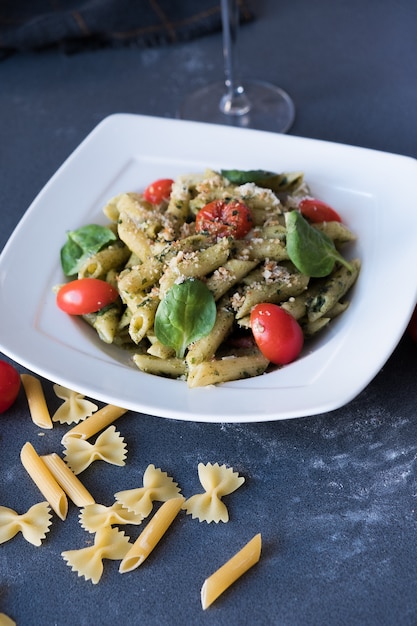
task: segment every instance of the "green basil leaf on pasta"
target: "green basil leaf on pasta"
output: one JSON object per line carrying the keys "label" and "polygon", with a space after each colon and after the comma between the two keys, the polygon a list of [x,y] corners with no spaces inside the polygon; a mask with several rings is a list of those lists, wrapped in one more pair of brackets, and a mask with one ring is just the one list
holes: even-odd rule
{"label": "green basil leaf on pasta", "polygon": [[178,358],[183,358],[187,347],[193,342],[209,334],[213,328],[216,318],[216,306],[214,298],[207,286],[202,281],[195,279],[188,279],[183,282],[172,286],[168,291],[158,307],[155,318],[154,327],[155,335],[160,342],[174,349]]}
{"label": "green basil leaf on pasta", "polygon": [[67,241],[61,249],[60,255],[62,268],[66,276],[72,276],[78,273],[79,270],[85,261],[115,240],[117,236],[109,228],[94,224],[90,224],[67,233]]}
{"label": "green basil leaf on pasta", "polygon": [[253,183],[260,187],[268,188],[275,192],[287,192],[301,185],[303,181],[304,176],[302,172],[294,172],[276,173],[264,170],[238,170],[221,170],[221,175],[227,179],[233,184],[238,185],[249,183]]}
{"label": "green basil leaf on pasta", "polygon": [[286,246],[289,257],[292,262],[300,272],[309,276],[317,278],[329,275],[332,271],[336,262],[341,263],[351,270],[351,266],[337,250],[333,242],[327,235],[311,226],[299,212],[295,210],[285,214],[286,227],[287,231],[286,236]]}

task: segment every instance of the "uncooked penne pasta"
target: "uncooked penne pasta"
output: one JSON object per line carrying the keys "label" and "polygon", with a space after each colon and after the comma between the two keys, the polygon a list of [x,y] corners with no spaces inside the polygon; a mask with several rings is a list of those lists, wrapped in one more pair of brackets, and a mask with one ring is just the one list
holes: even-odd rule
{"label": "uncooked penne pasta", "polygon": [[121,562],[119,569],[119,573],[123,573],[134,570],[141,565],[153,550],[167,530],[179,512],[185,500],[185,497],[179,496],[166,501],[158,510],[149,522]]}
{"label": "uncooked penne pasta", "polygon": [[21,454],[21,461],[29,475],[57,515],[63,520],[65,520],[68,512],[68,504],[67,497],[64,491],[60,486],[54,476],[29,442],[22,447]]}
{"label": "uncooked penne pasta", "polygon": [[261,553],[261,534],[259,533],[252,538],[245,546],[228,561],[208,578],[204,582],[201,591],[201,600],[203,609],[207,608],[227,589],[240,577],[248,570],[259,561]]}
{"label": "uncooked penne pasta", "polygon": [[42,460],[51,472],[55,479],[75,505],[79,507],[83,507],[96,503],[93,497],[88,491],[78,478],[59,455],[53,452],[52,454],[41,456]]}
{"label": "uncooked penne pasta", "polygon": [[116,420],[127,412],[127,410],[113,405],[107,405],[100,409],[96,413],[74,427],[65,434],[62,439],[62,443],[65,443],[70,437],[74,437],[85,440],[96,434],[111,424]]}
{"label": "uncooked penne pasta", "polygon": [[48,429],[52,429],[53,425],[47,405],[40,380],[29,374],[21,374],[21,378],[22,382],[28,402],[31,418],[35,425],[41,428]]}

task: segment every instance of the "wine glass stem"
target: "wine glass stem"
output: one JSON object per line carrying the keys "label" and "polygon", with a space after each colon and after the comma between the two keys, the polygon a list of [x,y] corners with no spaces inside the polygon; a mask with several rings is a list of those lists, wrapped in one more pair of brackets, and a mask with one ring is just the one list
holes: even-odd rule
{"label": "wine glass stem", "polygon": [[247,114],[250,109],[250,104],[244,89],[240,81],[237,77],[237,70],[238,66],[236,45],[239,25],[239,13],[237,0],[221,0],[221,8],[223,35],[223,49],[225,81],[226,91],[219,104],[221,110],[224,114],[234,116],[241,116]]}

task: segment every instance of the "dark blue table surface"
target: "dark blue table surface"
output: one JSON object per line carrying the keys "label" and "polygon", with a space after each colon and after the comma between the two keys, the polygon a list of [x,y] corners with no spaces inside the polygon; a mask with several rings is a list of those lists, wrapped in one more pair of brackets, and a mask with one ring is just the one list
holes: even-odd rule
{"label": "dark blue table surface", "polygon": [[[278,422],[247,424],[203,424],[171,420],[129,412],[116,423],[129,448],[128,463],[123,469],[95,462],[82,478],[98,500],[110,505],[109,494],[129,486],[140,486],[144,469],[151,462],[173,476],[187,494],[198,492],[197,463],[227,463],[247,479],[243,487],[227,498],[231,522],[207,525],[181,514],[158,549],[138,571],[121,576],[116,563],[108,561],[98,586],[77,577],[60,557],[61,551],[83,546],[85,538],[73,506],[65,523],[55,518],[43,546],[36,548],[19,536],[0,546],[0,611],[12,617],[20,626],[113,624],[242,626],[249,625],[310,626],[335,625],[385,626],[417,624],[417,475],[417,348],[405,335],[390,359],[366,389],[348,405],[329,414]],[[322,0],[313,4],[302,0],[263,1],[256,4],[257,19],[240,30],[240,58],[243,76],[272,81],[291,93],[298,113],[290,134],[356,145],[417,157],[417,5],[411,0],[398,1]],[[119,111],[173,118],[184,94],[222,76],[221,35],[216,34],[184,44],[152,49],[106,49],[69,55],[53,50],[11,56],[0,63],[0,250],[36,194],[88,133],[107,116]],[[29,417],[23,391],[14,406],[0,418],[0,504],[23,512],[38,500],[38,494],[20,463],[19,450],[30,439],[41,453],[59,449],[63,428],[55,428],[41,436]],[[202,581],[257,532],[263,533],[262,561],[204,613],[199,603]],[[49,405],[58,406],[50,381],[42,381]],[[386,316],[395,304],[395,288],[401,289],[400,277],[382,314]]]}

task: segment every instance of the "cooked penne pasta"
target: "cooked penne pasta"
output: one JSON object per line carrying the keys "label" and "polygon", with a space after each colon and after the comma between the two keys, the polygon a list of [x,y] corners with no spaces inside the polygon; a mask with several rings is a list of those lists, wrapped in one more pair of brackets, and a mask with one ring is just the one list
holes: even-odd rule
{"label": "cooked penne pasta", "polygon": [[259,533],[252,538],[245,546],[228,561],[208,578],[205,580],[201,589],[201,598],[202,608],[205,610],[227,589],[247,571],[259,561],[261,553],[261,534]]}
{"label": "cooked penne pasta", "polygon": [[21,448],[21,461],[26,470],[31,478],[57,515],[63,520],[65,520],[68,512],[68,503],[66,495],[64,491],[59,485],[54,476],[29,442],[28,442]]}
{"label": "cooked penne pasta", "polygon": [[177,378],[185,374],[187,370],[186,363],[182,360],[174,357],[170,358],[161,358],[147,354],[134,354],[132,358],[134,362],[141,371],[158,375]]}
{"label": "cooked penne pasta", "polygon": [[[351,265],[339,250],[355,241],[355,234],[342,222],[330,221],[318,223],[303,212],[301,203],[312,196],[302,172],[269,173],[262,170],[207,170],[203,172],[179,175],[174,181],[167,179],[168,186],[161,196],[150,196],[158,186],[149,185],[143,193],[127,192],[110,199],[102,211],[110,221],[109,227],[117,239],[86,260],[80,274],[102,278],[118,290],[120,297],[115,303],[84,317],[105,343],[129,350],[132,362],[144,373],[183,379],[191,387],[215,384],[266,373],[269,363],[260,354],[247,352],[256,340],[251,325],[251,314],[258,305],[279,305],[298,322],[300,334],[306,339],[327,327],[337,315],[343,314],[347,307],[342,301],[359,276],[360,263],[355,261]],[[215,305],[218,312],[213,324]]]}
{"label": "cooked penne pasta", "polygon": [[187,382],[190,388],[221,383],[259,375],[265,371],[269,364],[269,362],[259,351],[252,354],[243,356],[232,356],[214,360],[204,361],[194,366],[190,367]]}
{"label": "cooked penne pasta", "polygon": [[347,292],[356,280],[360,270],[360,261],[356,258],[351,264],[352,270],[342,266],[334,271],[329,278],[325,279],[321,288],[316,296],[307,302],[308,316],[309,321],[312,322],[323,316],[334,307],[337,303]]}
{"label": "cooked penne pasta", "polygon": [[52,474],[57,482],[76,506],[83,507],[96,503],[93,497],[77,477],[56,452],[51,454],[40,457]]}
{"label": "cooked penne pasta", "polygon": [[119,572],[124,573],[134,570],[142,564],[159,542],[180,511],[185,498],[181,496],[166,501],[158,510],[134,543],[120,563]]}
{"label": "cooked penne pasta", "polygon": [[40,380],[29,374],[21,374],[21,379],[29,405],[29,409],[32,421],[40,428],[49,429],[53,428],[53,424],[51,418],[46,402],[44,394]]}
{"label": "cooked penne pasta", "polygon": [[83,264],[78,273],[78,278],[94,278],[105,279],[107,273],[114,268],[121,268],[125,264],[131,253],[126,246],[116,245],[108,246],[108,247],[92,256]]}
{"label": "cooked penne pasta", "polygon": [[198,340],[191,345],[186,356],[186,363],[191,367],[213,358],[218,348],[230,333],[234,322],[234,313],[230,307],[220,305],[217,309],[217,314],[214,326],[210,334]]}

